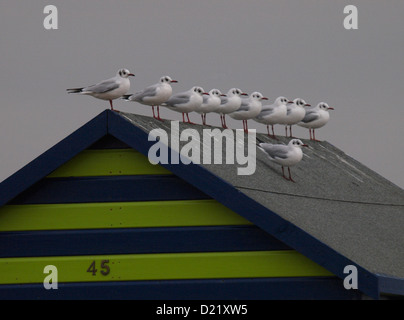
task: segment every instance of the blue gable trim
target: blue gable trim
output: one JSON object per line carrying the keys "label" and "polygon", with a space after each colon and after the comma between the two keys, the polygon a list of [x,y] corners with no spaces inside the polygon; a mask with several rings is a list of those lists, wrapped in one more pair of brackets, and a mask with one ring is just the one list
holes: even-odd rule
{"label": "blue gable trim", "polygon": [[379,285],[380,293],[383,294],[388,294],[404,296],[404,279],[397,278],[391,277],[384,275],[378,274],[379,281]]}

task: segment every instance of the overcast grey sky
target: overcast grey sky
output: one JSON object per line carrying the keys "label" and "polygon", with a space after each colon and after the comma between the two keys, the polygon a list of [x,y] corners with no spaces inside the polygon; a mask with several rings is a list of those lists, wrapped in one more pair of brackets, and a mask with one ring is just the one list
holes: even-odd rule
{"label": "overcast grey sky", "polygon": [[[157,82],[161,75],[168,75],[180,82],[174,85],[174,92],[184,91],[195,85],[200,85],[207,91],[215,87],[224,92],[235,86],[248,93],[259,90],[272,101],[281,94],[291,99],[301,97],[313,105],[323,100],[335,108],[327,125],[316,132],[317,138],[326,140],[404,189],[404,125],[404,0],[377,1],[373,0],[276,0],[138,0],[134,1],[78,0],[61,1],[2,0],[0,4],[0,83],[1,103],[0,148],[0,182],[6,178],[108,107],[108,102],[84,96],[68,95],[65,88],[89,85],[113,76],[119,68],[125,67],[137,75],[131,80],[131,93]],[[345,5],[356,5],[358,9],[358,30],[346,30],[343,26]],[[44,7],[49,4],[55,5],[58,10],[58,30],[44,30]],[[116,110],[151,115],[150,107],[122,101],[115,101]],[[162,108],[162,117],[180,120],[182,115]],[[294,135],[308,139],[308,129],[294,128]],[[266,127],[249,120],[249,127],[264,133]],[[208,115],[208,123],[220,125],[219,116]],[[231,128],[242,128],[242,122],[228,119]],[[191,120],[200,123],[200,115],[191,114]],[[282,126],[275,126],[276,133],[285,134]]]}

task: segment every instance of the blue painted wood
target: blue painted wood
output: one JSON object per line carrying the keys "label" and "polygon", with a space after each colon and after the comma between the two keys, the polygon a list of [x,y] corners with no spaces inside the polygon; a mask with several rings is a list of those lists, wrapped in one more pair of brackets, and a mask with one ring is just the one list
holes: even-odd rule
{"label": "blue painted wood", "polygon": [[[282,218],[274,212],[240,192],[232,185],[216,176],[202,166],[193,163],[185,165],[180,164],[159,164],[202,191],[267,232],[341,278],[347,276],[343,272],[346,265],[354,265],[358,271],[358,281],[359,289],[372,297],[377,299],[379,295],[378,286],[378,279],[375,275],[312,236],[308,233]],[[118,114],[109,111],[108,130],[110,134],[147,156],[148,151],[154,142],[148,140],[148,133],[137,127]],[[170,147],[169,154],[174,152]]]}
{"label": "blue painted wood", "polygon": [[130,148],[129,146],[121,141],[110,135],[106,135],[99,140],[97,141],[88,148],[89,149],[125,149]]}
{"label": "blue painted wood", "polygon": [[44,153],[39,156],[0,184],[0,206],[5,204],[16,196],[53,171],[107,134],[107,110],[103,112]]}
{"label": "blue painted wood", "polygon": [[404,279],[397,278],[393,278],[388,276],[378,274],[380,289],[380,293],[384,293],[388,292],[390,294],[395,295],[404,296]]}
{"label": "blue painted wood", "polygon": [[[243,304],[243,300],[268,300],[272,299],[279,300],[303,300],[360,299],[360,294],[358,290],[345,290],[340,279],[327,277],[311,277],[303,278],[297,277],[295,278],[223,279],[205,280],[185,280],[155,281],[79,283],[58,283],[58,290],[45,290],[42,284],[10,285],[0,285],[0,299],[5,300],[41,299],[52,300],[72,299],[77,300],[123,300],[127,299],[154,300],[205,300],[201,302],[197,302],[196,306],[202,304],[212,304],[208,301],[217,300],[239,300],[228,303],[235,304]],[[140,312],[147,303],[142,302],[135,312]],[[154,313],[157,308],[153,307]]]}
{"label": "blue painted wood", "polygon": [[173,175],[146,175],[142,176],[113,176],[91,177],[63,178],[45,178],[40,181],[22,193],[10,202],[10,204],[41,204],[74,203],[101,202],[142,201],[189,200],[207,199],[211,198],[183,180]]}
{"label": "blue painted wood", "polygon": [[156,253],[206,252],[272,250],[290,250],[290,248],[255,226],[213,226],[208,227],[192,227],[109,229],[56,231],[0,232],[0,257],[24,257],[47,256],[85,255]]}

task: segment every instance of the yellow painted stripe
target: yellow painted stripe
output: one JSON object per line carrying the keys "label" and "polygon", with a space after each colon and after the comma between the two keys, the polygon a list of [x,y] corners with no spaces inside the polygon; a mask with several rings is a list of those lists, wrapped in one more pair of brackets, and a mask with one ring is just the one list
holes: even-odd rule
{"label": "yellow painted stripe", "polygon": [[67,204],[46,204],[24,205],[7,205],[0,208],[0,231],[54,230],[69,229],[125,228],[138,227],[161,227],[239,225],[251,224],[250,222],[235,213],[215,200],[206,200],[163,201],[131,202],[91,203]]}
{"label": "yellow painted stripe", "polygon": [[[261,251],[239,252],[190,253],[170,254],[144,254],[122,255],[84,256],[54,257],[17,258],[6,258],[0,259],[0,284],[32,283],[42,283],[47,275],[43,273],[45,266],[52,265],[57,268],[59,282],[115,281],[146,280],[183,279],[245,278],[266,277],[294,277],[333,276],[330,272],[295,251]],[[94,261],[94,269],[90,268]]]}
{"label": "yellow painted stripe", "polygon": [[92,150],[85,150],[57,169],[47,177],[69,177],[92,176],[130,175],[166,174],[170,174],[172,173],[159,165],[153,165],[149,162],[147,157],[140,153],[132,149],[105,149],[99,150],[96,149]]}

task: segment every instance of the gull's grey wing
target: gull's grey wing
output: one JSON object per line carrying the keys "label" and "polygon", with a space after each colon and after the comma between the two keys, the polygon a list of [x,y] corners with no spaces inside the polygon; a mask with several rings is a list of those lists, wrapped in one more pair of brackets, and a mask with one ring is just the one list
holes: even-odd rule
{"label": "gull's grey wing", "polygon": [[173,106],[181,104],[185,104],[185,103],[189,102],[190,98],[191,97],[187,94],[179,94],[172,96],[169,100],[164,103],[169,106]]}
{"label": "gull's grey wing", "polygon": [[242,101],[239,109],[237,110],[236,111],[236,112],[241,111],[248,111],[249,109],[249,99],[242,99]]}
{"label": "gull's grey wing", "polygon": [[260,142],[259,147],[267,153],[271,158],[276,159],[287,159],[288,149],[286,145],[275,145],[267,143],[261,143]]}
{"label": "gull's grey wing", "polygon": [[156,95],[157,91],[157,85],[153,85],[148,87],[142,91],[134,94],[135,95],[131,98],[135,101],[144,101],[142,100],[146,97],[152,97]]}
{"label": "gull's grey wing", "polygon": [[318,119],[319,117],[318,113],[314,111],[306,111],[306,114],[302,121],[302,122],[307,123],[311,122]]}
{"label": "gull's grey wing", "polygon": [[259,115],[255,118],[259,119],[263,119],[262,118],[271,114],[274,112],[274,106],[272,105],[267,105],[263,106],[261,111]]}
{"label": "gull's grey wing", "polygon": [[100,83],[83,88],[82,92],[101,93],[103,93],[111,91],[118,88],[119,86],[119,84],[117,83],[115,78],[111,78],[113,79],[106,80]]}
{"label": "gull's grey wing", "polygon": [[223,105],[227,103],[228,101],[228,97],[226,96],[222,96],[220,97],[221,101],[221,105]]}
{"label": "gull's grey wing", "polygon": [[292,110],[291,106],[293,105],[289,106],[288,104],[287,109],[287,114],[288,116],[291,112]]}

